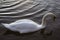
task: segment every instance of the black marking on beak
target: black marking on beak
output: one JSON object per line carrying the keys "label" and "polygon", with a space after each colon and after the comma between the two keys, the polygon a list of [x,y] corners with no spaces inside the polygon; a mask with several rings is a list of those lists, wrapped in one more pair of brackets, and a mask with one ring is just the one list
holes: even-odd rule
{"label": "black marking on beak", "polygon": [[56,20],[56,16],[54,16],[53,19],[54,22]]}

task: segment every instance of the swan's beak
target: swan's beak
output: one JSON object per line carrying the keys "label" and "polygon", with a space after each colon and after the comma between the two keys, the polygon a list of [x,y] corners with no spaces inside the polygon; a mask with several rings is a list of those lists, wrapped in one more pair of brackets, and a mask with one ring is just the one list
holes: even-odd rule
{"label": "swan's beak", "polygon": [[56,16],[54,16],[53,19],[54,22],[56,20]]}

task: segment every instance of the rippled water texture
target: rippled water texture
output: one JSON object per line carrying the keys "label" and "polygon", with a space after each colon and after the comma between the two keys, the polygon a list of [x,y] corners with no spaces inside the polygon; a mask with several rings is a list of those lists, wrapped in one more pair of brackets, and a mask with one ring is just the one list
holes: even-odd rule
{"label": "rippled water texture", "polygon": [[[7,0],[8,2],[5,1],[5,0],[3,1],[3,0],[0,0],[0,23],[2,22],[9,22],[9,23],[13,21],[17,20],[22,18],[29,18],[29,19],[32,18],[32,20],[35,20],[39,23],[41,22],[41,15],[44,15],[46,12],[51,11],[51,12],[55,13],[57,18],[56,18],[55,22],[51,22],[51,20],[48,19],[48,22],[47,23],[48,25],[46,25],[47,28],[46,28],[46,32],[48,32],[49,33],[52,30],[53,32],[52,32],[52,35],[48,36],[45,38],[43,37],[43,35],[41,35],[40,31],[31,34],[23,35],[23,34],[22,35],[15,32],[8,31],[7,35],[2,35],[2,34],[4,34],[7,30],[4,28],[4,26],[0,24],[0,27],[2,27],[0,28],[0,40],[60,40],[60,0],[16,0],[14,1],[14,0],[9,0],[9,1]],[[31,15],[29,16],[29,15]],[[13,2],[12,1],[13,1]],[[39,20],[40,19],[40,20]],[[2,36],[1,36],[2,35]]]}
{"label": "rippled water texture", "polygon": [[[16,19],[27,16],[31,16],[32,18],[31,14],[32,15],[34,16],[32,17],[38,17],[44,14],[49,11],[51,11],[54,5],[53,3],[55,2],[51,2],[51,0],[46,1],[48,0],[0,0],[0,20],[4,20]],[[42,12],[41,13],[41,11],[42,11]],[[37,16],[35,16],[35,15],[36,15]],[[8,18],[9,18],[10,19],[8,19]]]}

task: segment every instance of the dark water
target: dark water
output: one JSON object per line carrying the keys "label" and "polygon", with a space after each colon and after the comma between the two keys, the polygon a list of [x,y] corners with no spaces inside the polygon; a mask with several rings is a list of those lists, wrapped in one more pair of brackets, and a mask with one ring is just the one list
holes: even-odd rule
{"label": "dark water", "polygon": [[[19,19],[28,18],[28,19],[31,19],[37,22],[37,23],[41,23],[42,15],[44,15],[45,13],[49,12],[49,11],[57,15],[56,16],[57,17],[56,19],[55,22],[52,21],[52,19],[49,18],[47,18],[47,26],[45,30],[45,34],[48,33],[48,35],[44,35],[40,33],[40,31],[38,31],[33,33],[29,33],[29,34],[20,34],[18,32],[13,32],[9,30],[9,31],[6,32],[4,35],[3,34],[2,32],[4,32],[5,30],[8,30],[8,29],[5,29],[3,28],[3,25],[0,24],[0,27],[2,27],[2,28],[0,28],[0,33],[2,34],[0,35],[0,40],[60,40],[60,0],[47,0],[42,2],[43,4],[40,5],[44,5],[44,6],[39,7],[40,4],[38,4],[36,2],[37,6],[34,4],[37,7],[33,8],[32,7],[30,9],[28,7],[29,11],[27,10],[27,11],[24,10],[24,11],[21,11],[22,10],[22,8],[24,9],[26,9],[26,8],[23,8],[23,6],[19,6],[22,7],[20,10],[18,10],[19,9],[19,7],[15,8],[15,9],[13,8],[13,9],[11,9],[14,6],[18,5],[19,3],[12,6],[4,7],[1,6],[1,4],[0,4],[0,23],[4,22],[4,23],[9,23]],[[23,17],[21,17],[21,15],[25,15],[25,14],[31,14],[31,13],[34,13],[35,14],[29,15],[28,16],[27,15]],[[10,8],[9,10],[1,10],[5,8]],[[40,10],[43,7],[44,9],[43,10]],[[19,16],[19,17],[13,17],[13,16]],[[35,11],[40,10],[40,11],[37,12]],[[2,28],[4,29],[3,31]],[[13,13],[15,13],[14,15]],[[52,31],[52,33],[50,33]],[[11,14],[8,14],[11,13]],[[31,3],[30,4],[31,5]],[[35,9],[35,8],[37,8]],[[39,3],[39,2],[38,3]],[[45,2],[46,2],[46,3]],[[33,3],[32,4],[33,4]],[[45,3],[45,4],[44,3]],[[48,3],[48,4],[47,3]],[[9,4],[10,5],[10,4]],[[47,5],[46,5],[47,4]],[[29,6],[28,6],[29,7]],[[36,10],[37,9],[37,10]],[[18,10],[18,11],[17,10]],[[36,12],[36,13],[35,13]],[[4,14],[3,14],[4,13]]]}

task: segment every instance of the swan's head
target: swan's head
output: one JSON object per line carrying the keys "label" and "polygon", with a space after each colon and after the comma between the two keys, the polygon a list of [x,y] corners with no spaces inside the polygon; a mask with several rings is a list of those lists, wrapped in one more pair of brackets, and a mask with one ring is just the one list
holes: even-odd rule
{"label": "swan's head", "polygon": [[47,16],[51,16],[53,19],[54,22],[56,18],[56,15],[52,13],[48,13],[43,16],[41,25],[44,26],[46,26],[46,21],[47,23],[46,18]]}

